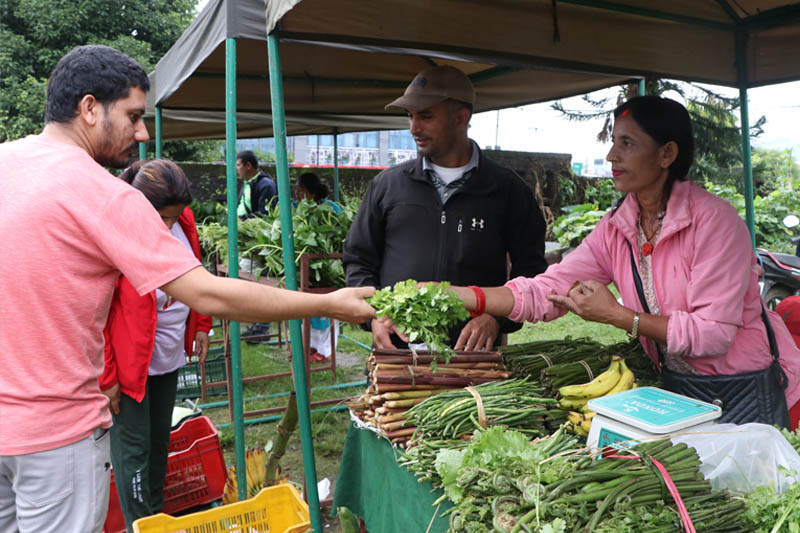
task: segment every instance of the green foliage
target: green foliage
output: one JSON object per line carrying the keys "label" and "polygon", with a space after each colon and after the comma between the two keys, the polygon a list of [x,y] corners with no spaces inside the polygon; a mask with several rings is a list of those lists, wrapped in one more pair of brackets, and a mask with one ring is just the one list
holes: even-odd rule
{"label": "green foliage", "polygon": [[754,187],[759,195],[768,194],[795,181],[800,183],[800,166],[793,157],[790,150],[779,150],[760,148],[755,148],[752,152],[752,164]]}
{"label": "green foliage", "polygon": [[606,211],[600,210],[597,204],[593,203],[587,203],[578,205],[564,207],[565,214],[556,219],[551,228],[554,238],[563,246],[577,246],[594,228]]}
{"label": "green foliage", "polygon": [[198,140],[194,141],[175,140],[165,142],[163,146],[163,157],[174,161],[187,162],[203,162],[207,163],[221,161],[224,155],[222,148],[224,144],[224,140]]}
{"label": "green foliage", "polygon": [[562,204],[570,204],[575,203],[577,194],[576,185],[573,178],[565,177],[557,181],[558,185],[558,193]]}
{"label": "green foliage", "polygon": [[[296,263],[299,268],[301,254],[322,254],[341,253],[344,240],[361,199],[349,199],[342,207],[342,212],[336,213],[331,205],[302,201],[292,209],[292,217]],[[238,225],[240,258],[251,259],[253,267],[253,274],[281,279],[285,276],[281,235],[280,207],[276,205],[265,216],[239,220]],[[225,219],[210,221],[197,226],[202,247],[206,254],[216,255],[227,264],[228,256],[227,227]],[[311,287],[344,287],[344,272],[340,260],[314,259],[308,262]],[[215,207],[214,216],[218,217],[223,211]]]}
{"label": "green foliage", "polygon": [[588,181],[585,193],[585,198],[587,203],[597,204],[600,210],[605,210],[611,207],[615,201],[623,196],[617,190],[613,179],[599,179]]}
{"label": "green foliage", "polygon": [[190,205],[190,207],[194,213],[196,221],[198,225],[215,222],[219,224],[225,224],[227,220],[227,210],[224,204],[214,201],[210,201],[202,202],[195,199]]}
{"label": "green foliage", "polygon": [[753,527],[753,531],[760,533],[769,533],[778,531],[792,533],[800,533],[800,483],[794,483],[782,494],[778,494],[772,486],[760,486],[748,494],[744,498],[747,505],[745,513],[745,517]]}
{"label": "green foliage", "polygon": [[[754,218],[756,233],[756,245],[775,251],[793,252],[790,241],[792,234],[781,222],[786,215],[800,213],[800,198],[791,188],[782,188],[773,191],[767,195],[754,197]],[[705,185],[709,191],[729,201],[737,210],[743,219],[745,216],[745,203],[744,196],[731,185],[716,185],[709,183]],[[795,184],[796,188],[800,184]]]}
{"label": "green foliage", "polygon": [[392,287],[386,287],[376,292],[368,301],[375,309],[377,318],[390,317],[401,333],[407,334],[410,342],[425,342],[430,351],[449,355],[453,353],[448,344],[448,328],[468,319],[469,315],[461,299],[453,292],[448,289],[450,283],[444,282],[439,284],[429,283],[417,289],[417,280],[409,280],[398,282]]}
{"label": "green foliage", "polygon": [[74,0],[67,2],[54,2],[50,0],[3,0],[0,4],[0,142],[38,132],[43,125],[45,105],[45,93],[47,78],[58,60],[75,46],[87,44],[105,44],[121,50],[139,61],[149,71],[189,24],[194,16],[197,0]]}

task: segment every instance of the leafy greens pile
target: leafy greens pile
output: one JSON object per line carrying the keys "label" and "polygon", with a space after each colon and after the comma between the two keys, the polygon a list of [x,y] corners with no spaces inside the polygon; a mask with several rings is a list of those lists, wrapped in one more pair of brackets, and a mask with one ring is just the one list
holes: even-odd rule
{"label": "leafy greens pile", "polygon": [[[301,254],[320,254],[341,253],[345,237],[360,203],[360,199],[352,199],[344,203],[342,212],[337,213],[329,204],[301,201],[292,210],[292,221],[297,265],[299,269]],[[251,258],[254,265],[253,275],[266,276],[281,279],[285,275],[283,259],[279,205],[275,205],[264,217],[249,218],[238,222],[240,258]],[[311,287],[341,287],[345,285],[343,268],[340,260],[315,259],[308,262]],[[218,222],[205,222],[197,227],[201,244],[206,255],[217,254],[227,265],[228,257],[227,226]]]}
{"label": "leafy greens pile", "polygon": [[[577,446],[577,438],[566,434],[562,429],[550,436],[531,443],[525,434],[496,426],[476,431],[473,440],[465,449],[440,449],[436,458],[436,469],[441,478],[445,493],[456,505],[450,513],[450,531],[457,532],[511,531],[516,520],[511,514],[516,510],[536,505],[542,497],[544,485],[569,476],[575,467],[575,461],[565,456],[553,457]],[[558,533],[565,531],[566,523],[562,518],[554,518],[551,522],[539,521],[535,531]]]}
{"label": "leafy greens pile", "polygon": [[442,282],[438,284],[428,283],[417,289],[417,281],[411,279],[395,283],[393,288],[387,287],[378,291],[368,300],[376,311],[377,318],[390,317],[400,332],[408,336],[411,343],[424,341],[431,352],[443,354],[448,361],[453,352],[448,343],[448,328],[468,319],[469,315],[461,299],[452,291],[448,289],[450,283]]}

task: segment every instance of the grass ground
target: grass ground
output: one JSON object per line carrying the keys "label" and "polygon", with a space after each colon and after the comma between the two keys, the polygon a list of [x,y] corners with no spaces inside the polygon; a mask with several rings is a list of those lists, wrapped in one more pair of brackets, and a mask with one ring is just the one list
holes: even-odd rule
{"label": "grass ground", "polygon": [[[312,414],[312,430],[318,481],[327,478],[331,481],[331,495],[334,489],[349,419],[347,410]],[[625,333],[613,327],[584,321],[575,315],[569,314],[553,322],[533,325],[525,324],[521,330],[508,336],[511,344],[536,340],[586,337],[608,344],[625,340]],[[312,373],[310,387],[315,388],[364,381],[364,362],[368,352],[361,346],[345,338],[340,338],[337,355],[337,375],[335,381],[330,370]],[[290,369],[286,349],[271,345],[242,343],[242,374],[247,377],[286,371]],[[287,400],[286,396],[264,397],[292,389],[291,377],[286,377],[244,384],[245,411],[284,406]],[[298,428],[291,439],[281,464],[283,473],[296,483],[303,482],[303,461]],[[245,425],[245,444],[247,448],[262,447],[275,437],[277,427],[275,422]],[[363,389],[363,385],[351,388],[334,390],[312,390],[311,402],[355,395]],[[227,465],[235,465],[234,432],[230,426],[219,431]],[[217,425],[231,423],[228,406],[202,409]],[[344,335],[366,345],[371,344],[371,334],[353,326],[345,325]],[[338,522],[325,517],[326,531],[338,532]],[[226,396],[209,396],[208,403],[226,400]]]}

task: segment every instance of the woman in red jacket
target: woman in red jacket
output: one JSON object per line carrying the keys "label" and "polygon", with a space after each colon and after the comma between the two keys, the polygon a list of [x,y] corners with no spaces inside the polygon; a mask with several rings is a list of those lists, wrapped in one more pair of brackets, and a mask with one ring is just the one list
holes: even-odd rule
{"label": "woman in red jacket", "polygon": [[[172,413],[176,395],[178,370],[194,352],[203,364],[208,351],[211,319],[193,311],[179,301],[173,300],[159,289],[140,296],[124,276],[117,281],[105,330],[105,368],[100,380],[101,389],[110,397],[114,424],[111,430],[111,456],[118,495],[128,531],[132,531],[132,524],[136,519],[157,513],[164,507],[163,488],[167,464]],[[194,216],[188,205],[192,200],[188,181],[180,168],[169,160],[153,160],[134,164],[122,174],[121,178],[143,193],[156,209],[173,235],[200,258],[201,254]]]}

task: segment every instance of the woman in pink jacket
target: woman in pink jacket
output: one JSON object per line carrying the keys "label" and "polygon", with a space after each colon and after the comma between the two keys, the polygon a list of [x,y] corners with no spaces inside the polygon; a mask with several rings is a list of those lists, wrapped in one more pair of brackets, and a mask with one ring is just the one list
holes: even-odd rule
{"label": "woman in pink jacket", "polygon": [[[550,321],[571,311],[586,320],[613,325],[640,339],[649,356],[658,363],[660,351],[667,369],[686,375],[721,375],[763,370],[773,362],[763,319],[753,244],[745,224],[731,204],[687,180],[694,149],[690,117],[683,105],[668,99],[649,96],[632,99],[616,108],[611,150],[607,154],[617,190],[626,194],[619,207],[605,215],[591,234],[570,254],[536,278],[515,278],[502,287],[482,289],[456,287],[468,308],[523,321]],[[784,390],[793,428],[800,417],[800,352],[777,314],[768,312],[788,384]],[[632,257],[635,263],[649,312],[645,313],[633,276]],[[606,286],[613,281],[624,303],[620,304]]]}

